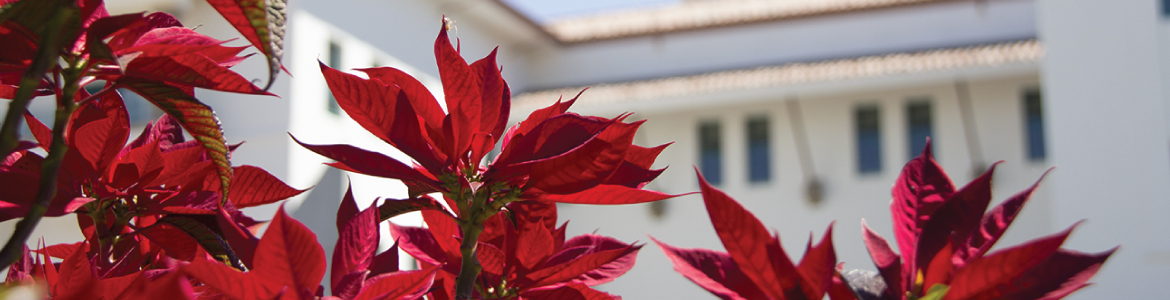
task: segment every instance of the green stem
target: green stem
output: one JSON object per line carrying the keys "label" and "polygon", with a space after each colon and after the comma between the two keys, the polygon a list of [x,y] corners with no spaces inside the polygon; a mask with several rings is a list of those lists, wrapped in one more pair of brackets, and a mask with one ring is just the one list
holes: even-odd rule
{"label": "green stem", "polygon": [[24,246],[39,222],[46,212],[56,191],[59,170],[68,147],[65,141],[64,133],[72,114],[76,107],[74,96],[78,89],[77,82],[78,75],[76,70],[66,70],[65,79],[65,87],[58,101],[58,108],[55,115],[53,127],[53,138],[48,155],[42,163],[41,177],[37,197],[32,204],[26,216],[18,222],[12,236],[0,251],[0,266],[9,266],[23,254]]}
{"label": "green stem", "polygon": [[476,249],[478,242],[478,238],[484,229],[482,223],[478,224],[474,224],[474,222],[469,222],[462,225],[463,239],[460,248],[462,256],[462,263],[460,272],[456,279],[456,299],[471,299],[474,290],[476,279],[482,268],[476,256]]}

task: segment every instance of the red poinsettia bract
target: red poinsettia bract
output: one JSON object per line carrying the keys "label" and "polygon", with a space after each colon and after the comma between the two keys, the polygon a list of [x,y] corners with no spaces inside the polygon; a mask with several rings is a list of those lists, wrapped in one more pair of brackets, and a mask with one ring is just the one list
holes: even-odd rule
{"label": "red poinsettia bract", "polygon": [[[477,255],[483,270],[476,281],[479,285],[477,299],[614,299],[618,297],[594,290],[590,286],[610,282],[633,267],[637,253],[641,246],[623,243],[613,238],[590,234],[565,239],[565,224],[556,227],[557,214],[555,205],[533,201],[523,201],[508,204],[508,215],[500,214],[492,217],[484,225],[484,230],[478,240]],[[442,288],[432,293],[433,299],[453,299],[455,279],[461,268],[461,253],[459,249],[462,234],[453,220],[438,211],[422,211],[427,228],[390,225],[403,250],[427,266],[441,266],[436,285]]]}
{"label": "red poinsettia bract", "polygon": [[[822,299],[828,292],[833,283],[836,255],[832,243],[832,225],[827,229],[820,243],[814,246],[810,238],[805,254],[798,264],[793,263],[780,245],[779,236],[771,234],[756,217],[723,192],[709,184],[702,175],[698,174],[703,198],[712,223],[727,252],[719,252],[706,249],[689,249],[677,248],[655,240],[672,262],[676,271],[710,292],[722,299]],[[830,294],[832,299],[839,299],[838,294]]]}
{"label": "red poinsettia bract", "polygon": [[991,181],[994,165],[984,174],[956,191],[949,178],[933,158],[929,142],[922,153],[906,165],[894,186],[891,207],[895,236],[901,253],[896,255],[886,241],[863,224],[864,238],[887,289],[881,294],[881,299],[917,299],[925,297],[950,300],[979,299],[1059,299],[1087,285],[1089,280],[1116,249],[1094,254],[1074,251],[1060,248],[1072,229],[988,253],[1016,217],[1035,189],[1035,185],[1010,197],[984,214],[991,200]]}

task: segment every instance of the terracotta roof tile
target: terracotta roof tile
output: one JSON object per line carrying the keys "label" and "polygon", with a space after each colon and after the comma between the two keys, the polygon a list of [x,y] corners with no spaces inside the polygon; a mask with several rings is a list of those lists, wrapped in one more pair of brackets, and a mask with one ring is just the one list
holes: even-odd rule
{"label": "terracotta roof tile", "polygon": [[[583,100],[592,105],[648,100],[716,92],[845,80],[955,69],[990,67],[1012,64],[1038,62],[1045,52],[1043,46],[1035,39],[1015,42],[933,50],[918,52],[911,52],[812,62],[803,62],[738,70],[725,71],[694,75],[595,85],[590,88]],[[585,87],[568,87],[525,93],[514,96],[512,100],[516,107],[538,107],[548,105],[563,95],[570,98]]]}
{"label": "terracotta roof tile", "polygon": [[545,30],[562,42],[571,43],[712,27],[803,17],[825,14],[891,7],[914,4],[949,1],[950,0],[725,0],[721,1],[687,1],[676,5],[624,10],[556,20],[544,26]]}

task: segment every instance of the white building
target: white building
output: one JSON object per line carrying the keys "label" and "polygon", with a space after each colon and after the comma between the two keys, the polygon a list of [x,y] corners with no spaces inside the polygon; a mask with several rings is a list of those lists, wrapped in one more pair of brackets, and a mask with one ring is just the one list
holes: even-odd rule
{"label": "white building", "polygon": [[[798,260],[810,231],[818,237],[834,219],[837,256],[849,268],[873,269],[860,235],[860,219],[890,238],[889,189],[904,162],[916,153],[927,135],[933,137],[936,157],[960,186],[997,160],[1007,160],[997,168],[995,203],[1029,186],[1049,167],[1056,166],[1000,245],[1005,246],[1056,232],[1087,218],[1064,247],[1094,253],[1123,244],[1094,280],[1097,284],[1073,295],[1072,299],[1155,298],[1162,292],[1152,289],[1170,274],[1170,228],[1159,218],[1170,211],[1170,94],[1164,91],[1170,78],[1170,8],[1155,0],[884,0],[690,1],[675,5],[604,13],[537,25],[499,0],[377,1],[292,0],[289,4],[285,64],[293,76],[282,76],[272,91],[283,98],[201,92],[200,98],[217,110],[230,142],[248,141],[233,157],[233,163],[259,165],[296,187],[317,187],[287,205],[294,216],[312,227],[328,250],[336,239],[332,219],[344,182],[342,174],[319,163],[326,160],[292,143],[285,131],[308,143],[347,143],[408,159],[333,110],[315,59],[341,69],[391,65],[413,73],[440,95],[432,45],[443,14],[455,20],[465,57],[475,60],[500,45],[499,62],[514,94],[514,122],[533,110],[592,85],[573,109],[580,113],[611,117],[630,110],[647,121],[635,142],[647,146],[675,141],[659,158],[657,166],[672,166],[648,188],[680,194],[698,190],[692,165],[697,165],[781,236],[784,248]],[[627,241],[649,242],[647,234],[675,246],[721,249],[698,195],[652,204],[604,206],[561,205],[561,219],[571,219],[570,235],[596,231]],[[709,298],[707,293],[676,273],[658,248],[647,244],[632,272],[599,288],[630,299]],[[111,11],[166,10],[217,39],[238,35],[205,2],[188,0],[110,0]],[[351,175],[359,203],[382,197],[403,197],[404,189],[395,181]],[[266,78],[262,60],[254,59],[239,67],[248,78]],[[812,179],[820,183],[821,197],[809,197],[805,190]],[[253,211],[259,219],[272,213],[274,207]]]}

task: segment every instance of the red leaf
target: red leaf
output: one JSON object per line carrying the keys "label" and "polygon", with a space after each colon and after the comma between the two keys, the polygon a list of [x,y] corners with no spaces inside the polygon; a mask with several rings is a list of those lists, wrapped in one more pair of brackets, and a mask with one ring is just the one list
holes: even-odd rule
{"label": "red leaf", "polygon": [[52,130],[30,113],[26,111],[24,115],[27,125],[33,136],[42,147],[47,149],[52,141]]}
{"label": "red leaf", "polygon": [[482,91],[480,79],[451,44],[446,32],[448,24],[445,19],[434,45],[435,54],[442,83],[453,135],[451,137],[456,143],[449,153],[463,159],[463,154],[468,149],[472,134],[478,131],[481,122],[482,102],[481,95]]}
{"label": "red leaf", "polygon": [[557,157],[581,147],[594,138],[614,122],[598,118],[587,118],[572,114],[562,114],[555,117],[550,118],[542,122],[526,134],[512,136],[486,174],[485,182],[491,182],[509,179],[513,177],[528,175],[529,164]]}
{"label": "red leaf", "polygon": [[[64,259],[61,263],[58,275],[62,280],[57,281],[52,287],[51,292],[55,299],[83,299],[82,295],[86,295],[92,292],[100,292],[95,290],[96,279],[85,251],[74,251],[70,256]],[[88,247],[84,245],[77,250],[83,249]]]}
{"label": "red leaf", "polygon": [[281,67],[281,59],[283,55],[283,49],[286,14],[286,0],[278,0],[251,1],[245,0],[207,0],[210,4],[250,42],[268,58],[269,74],[268,86],[271,86]]}
{"label": "red leaf", "polygon": [[434,281],[435,275],[438,270],[438,266],[431,266],[420,270],[404,271],[388,274],[369,279],[372,283],[367,282],[365,289],[353,299],[357,300],[378,299],[416,299],[429,290]]}
{"label": "red leaf", "polygon": [[1026,243],[1001,250],[985,257],[978,257],[971,260],[962,268],[956,270],[951,281],[950,289],[944,299],[992,299],[1003,295],[1003,291],[996,287],[1015,280],[1020,280],[1021,276],[1053,255],[1059,248],[1077,224],[1075,224],[1062,232],[1045,237],[1032,240]]}
{"label": "red leaf", "polygon": [[616,260],[640,249],[642,245],[631,245],[624,248],[599,251],[581,256],[571,261],[564,263],[546,267],[528,274],[524,280],[535,282],[529,286],[536,287],[545,286],[553,284],[567,282],[584,274]]}
{"label": "red leaf", "polygon": [[387,273],[399,271],[398,246],[397,239],[395,243],[388,249],[385,252],[375,255],[370,267],[370,276],[372,277]]}
{"label": "red leaf", "polygon": [[996,290],[1009,291],[999,299],[1041,299],[1045,300],[1060,299],[1077,290],[1088,285],[1087,281],[1097,272],[1102,265],[1118,248],[1115,248],[1095,255],[1060,249],[1047,259],[1020,276],[1008,284],[1000,285]]}
{"label": "red leaf", "polygon": [[606,300],[621,299],[621,297],[614,296],[607,293],[595,290],[586,285],[577,283],[573,283],[565,285],[550,288],[534,289],[521,292],[521,299],[527,299],[538,300],[542,299],[565,300]]}
{"label": "red leaf", "polygon": [[351,118],[365,129],[379,138],[401,150],[432,172],[437,172],[442,168],[442,163],[447,157],[437,149],[433,149],[428,141],[427,132],[421,128],[412,104],[398,87],[386,84],[374,79],[364,79],[331,68],[319,62],[321,71],[338,104]]}
{"label": "red leaf", "polygon": [[483,271],[490,275],[498,277],[503,275],[505,261],[506,257],[502,250],[491,244],[479,242],[476,249],[477,259],[478,259]]}
{"label": "red leaf", "polygon": [[[497,47],[487,56],[471,64],[471,68],[478,76],[483,87],[481,94],[482,100],[482,112],[480,118],[479,131],[491,135],[494,139],[498,139],[506,128],[510,109],[510,92],[506,83],[500,75],[500,70],[496,64]],[[472,161],[478,161],[481,157],[472,157]]]}
{"label": "red leaf", "polygon": [[886,283],[887,288],[883,299],[900,299],[906,289],[902,284],[902,270],[903,266],[900,257],[892,251],[886,240],[874,232],[866,224],[862,219],[863,237],[867,248],[874,263]]}
{"label": "red leaf", "polygon": [[[406,99],[410,102],[412,107],[423,122],[424,121],[428,130],[436,132],[441,132],[442,128],[442,124],[445,114],[435,98],[425,86],[412,76],[400,70],[389,67],[376,68],[357,69],[364,72],[372,79],[380,81],[385,85],[396,86],[406,95]],[[442,137],[435,136],[431,136],[432,140],[442,140]]]}
{"label": "red leaf", "polygon": [[[921,266],[930,264],[937,254],[945,245],[950,244],[954,247],[965,242],[967,238],[978,226],[983,213],[991,201],[991,191],[992,175],[995,168],[1000,162],[996,162],[985,173],[951,195],[942,206],[935,211],[924,225],[919,241],[917,252],[918,259],[917,264]],[[952,248],[959,262],[955,266],[962,266],[961,262],[966,259],[965,253],[959,252],[967,247]]]}
{"label": "red leaf", "polygon": [[392,222],[388,222],[393,236],[401,249],[419,261],[435,265],[444,263],[448,261],[447,255],[443,248],[439,245],[430,231],[425,228],[408,226],[398,226]]}
{"label": "red leaf", "polygon": [[1038,181],[1028,188],[1010,197],[999,204],[986,213],[980,222],[978,230],[970,235],[965,246],[959,249],[965,249],[964,253],[967,262],[982,256],[993,246],[1004,233],[1014,220],[1039,184],[1043,179],[1052,169],[1050,168]]}
{"label": "red leaf", "polygon": [[740,269],[730,255],[706,249],[683,249],[673,247],[652,238],[660,247],[671,261],[676,271],[718,297],[725,300],[737,299],[763,299],[767,297]]}
{"label": "red leaf", "polygon": [[244,208],[267,204],[271,203],[301,194],[307,190],[300,190],[292,188],[279,179],[259,167],[245,165],[233,168],[233,183],[235,188],[230,191],[229,199],[236,208]]}
{"label": "red leaf", "polygon": [[253,258],[254,268],[252,274],[268,281],[276,282],[282,285],[294,288],[298,291],[316,291],[324,275],[326,266],[324,251],[317,241],[316,235],[309,229],[286,214],[282,205],[256,248],[256,253],[261,253]]}
{"label": "red leaf", "polygon": [[305,144],[293,137],[294,141],[303,147],[321,155],[338,161],[329,165],[348,171],[374,176],[413,181],[438,189],[440,188],[441,183],[400,162],[379,153],[368,151],[345,144],[331,145],[315,145]]}
{"label": "red leaf", "polygon": [[461,254],[460,247],[462,231],[460,227],[450,215],[434,210],[423,210],[421,213],[424,221],[427,225],[430,232],[449,260],[445,262],[452,268],[459,270]]}
{"label": "red leaf", "polygon": [[257,276],[253,273],[242,273],[228,266],[215,261],[205,259],[201,253],[188,265],[183,266],[181,270],[214,290],[234,299],[251,300],[266,300],[275,298],[285,287],[271,278]]}
{"label": "red leaf", "polygon": [[599,134],[581,146],[558,156],[532,164],[528,185],[546,192],[556,194],[572,194],[597,185],[610,176],[624,160],[625,153],[632,143],[634,134],[642,122],[628,123],[616,122],[606,128]]}
{"label": "red leaf", "polygon": [[537,222],[522,222],[518,220],[517,225],[518,234],[509,234],[509,239],[514,239],[515,243],[508,243],[515,245],[512,249],[514,253],[508,253],[509,266],[519,267],[526,271],[535,269],[538,263],[543,262],[552,255],[555,247],[553,244],[553,237],[548,228]]}
{"label": "red leaf", "polygon": [[175,85],[183,85],[236,93],[272,95],[256,86],[239,74],[224,67],[217,62],[200,53],[190,53],[177,55],[160,57],[148,57],[140,56],[128,62],[124,71],[126,76],[131,76],[145,79],[151,81],[161,81]]}
{"label": "red leaf", "polygon": [[832,283],[832,279],[835,275],[834,269],[837,262],[835,251],[832,242],[832,232],[833,224],[831,223],[822,238],[820,243],[813,247],[811,234],[804,256],[799,263],[798,268],[802,274],[806,276],[808,286],[813,289],[813,295],[806,295],[811,299],[822,299],[824,294],[828,291]]}
{"label": "red leaf", "polygon": [[[635,265],[637,250],[635,249],[622,256],[587,272],[572,280],[572,282],[593,286],[609,282],[626,273]],[[609,237],[592,234],[584,234],[573,238],[564,242],[564,248],[577,247],[587,247],[585,253],[595,253],[601,251],[615,249],[623,249],[629,247],[630,245]],[[560,253],[550,259],[545,264],[551,264],[556,261]],[[637,245],[637,249],[640,249],[641,245]]]}
{"label": "red leaf", "polygon": [[769,248],[779,249],[779,245],[771,246],[778,241],[773,239],[759,220],[735,201],[721,191],[711,186],[696,168],[696,173],[699,178],[701,190],[706,207],[716,231],[729,254],[748,278],[767,295],[774,299],[786,299],[784,291],[792,286],[783,286],[780,271],[776,269],[778,263],[772,260],[779,259],[785,260],[791,266],[787,256],[774,256],[769,253]]}
{"label": "red leaf", "polygon": [[650,202],[667,199],[689,194],[691,193],[674,195],[653,191],[640,189],[617,185],[607,185],[603,184],[577,193],[565,195],[546,194],[542,194],[537,197],[541,200],[564,203],[568,203],[604,205],[629,204]]}
{"label": "red leaf", "polygon": [[[344,275],[353,272],[368,269],[373,261],[374,256],[377,251],[379,236],[378,226],[379,222],[378,211],[372,202],[370,207],[349,218],[345,225],[338,229],[338,238],[333,251],[331,277],[331,286],[334,290],[339,287],[338,283]],[[343,200],[342,205],[354,205],[352,197]],[[346,204],[347,199],[350,203]]]}
{"label": "red leaf", "polygon": [[[77,150],[91,165],[95,170],[104,170],[120,151],[128,138],[130,125],[127,112],[121,97],[116,93],[108,93],[97,101],[89,102],[78,108],[74,120],[85,119],[89,122],[71,124],[69,138],[71,148]],[[96,119],[92,119],[80,116],[92,113]]]}
{"label": "red leaf", "polygon": [[915,266],[916,258],[916,252],[922,228],[933,212],[954,192],[954,187],[949,178],[933,158],[931,154],[931,144],[928,138],[925,149],[920,155],[906,164],[894,185],[892,189],[893,200],[890,205],[894,228],[894,233],[903,261],[907,266],[902,270],[903,284],[913,283],[914,270],[919,269]]}

